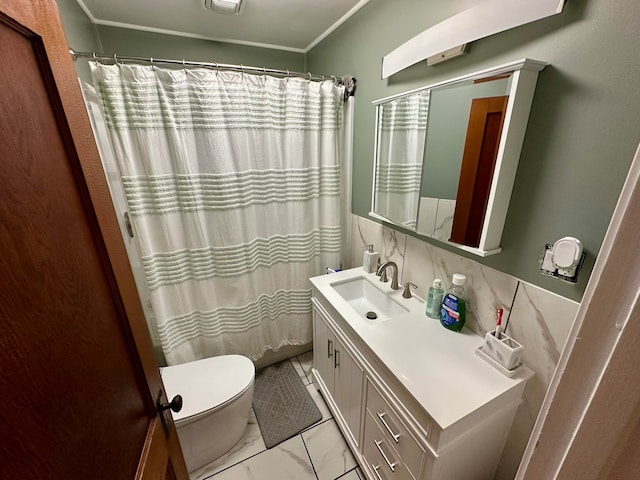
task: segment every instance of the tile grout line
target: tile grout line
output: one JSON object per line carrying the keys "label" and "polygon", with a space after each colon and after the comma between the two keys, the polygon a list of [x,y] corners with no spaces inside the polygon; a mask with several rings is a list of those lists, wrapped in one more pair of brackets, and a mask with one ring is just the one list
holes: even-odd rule
{"label": "tile grout line", "polygon": [[304,447],[309,459],[316,480],[319,480],[313,461],[311,457],[302,433],[299,435],[302,441]]}
{"label": "tile grout line", "polygon": [[[309,381],[309,377],[307,377],[307,372],[304,371],[304,366],[303,368],[302,363],[300,360],[300,355],[296,356],[296,360],[300,366],[300,370],[302,370],[302,373],[307,381],[307,382]],[[308,383],[305,385],[309,385]]]}
{"label": "tile grout line", "polygon": [[299,356],[297,356],[295,357],[308,383],[307,382],[307,386],[310,382],[310,381],[304,368],[300,360]]}
{"label": "tile grout line", "polygon": [[333,480],[338,480],[342,479],[347,475],[355,471],[355,473],[357,478],[360,478],[359,474],[357,472],[358,465],[356,464],[357,465],[350,470],[346,472],[345,472],[338,477],[337,477]]}
{"label": "tile grout line", "polygon": [[314,424],[301,431],[300,434],[301,435],[306,432],[311,430],[331,420],[335,420],[334,419],[332,415],[331,417],[324,420],[321,420]]}
{"label": "tile grout line", "polygon": [[224,468],[214,473],[209,476],[201,478],[197,480],[206,480],[212,478],[220,473],[221,473],[248,460],[253,458],[263,453],[268,451],[269,449],[265,448],[265,449],[239,461]]}

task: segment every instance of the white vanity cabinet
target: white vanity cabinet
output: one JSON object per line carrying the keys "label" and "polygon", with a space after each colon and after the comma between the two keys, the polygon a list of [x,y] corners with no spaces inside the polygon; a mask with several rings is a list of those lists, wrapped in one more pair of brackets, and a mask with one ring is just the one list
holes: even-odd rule
{"label": "white vanity cabinet", "polygon": [[[470,332],[459,334],[443,329],[438,323],[424,316],[424,302],[417,298],[405,300],[371,274],[364,274],[360,268],[340,273],[313,278],[314,382],[323,395],[361,468],[369,480],[476,480],[493,479],[527,380],[533,373],[523,366],[513,378],[505,377],[474,354],[474,349],[482,343],[482,338]],[[364,277],[407,310],[407,314],[378,323],[367,321],[330,287],[356,277]]]}
{"label": "white vanity cabinet", "polygon": [[[313,311],[314,345],[314,365],[323,384],[323,393],[334,402],[332,406],[340,411],[343,433],[349,436],[354,445],[359,445],[359,437],[361,422],[361,408],[363,396],[363,388],[364,374],[361,365],[353,357],[350,349],[340,339],[340,335],[331,324],[328,315],[320,305],[316,304]],[[346,427],[349,432],[344,432]]]}

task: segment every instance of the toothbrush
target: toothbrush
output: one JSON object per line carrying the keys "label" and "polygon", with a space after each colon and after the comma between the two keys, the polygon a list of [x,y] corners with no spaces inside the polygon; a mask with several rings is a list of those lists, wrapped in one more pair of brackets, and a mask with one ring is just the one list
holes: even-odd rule
{"label": "toothbrush", "polygon": [[497,317],[497,323],[494,336],[498,339],[499,339],[501,329],[501,325],[503,313],[503,308],[499,308],[497,312],[498,316]]}

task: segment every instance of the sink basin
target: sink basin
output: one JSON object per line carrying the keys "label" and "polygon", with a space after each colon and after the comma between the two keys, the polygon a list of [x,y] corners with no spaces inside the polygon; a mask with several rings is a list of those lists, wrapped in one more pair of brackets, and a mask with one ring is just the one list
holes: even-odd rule
{"label": "sink basin", "polygon": [[409,310],[396,302],[366,279],[362,277],[358,277],[342,282],[331,284],[334,289],[362,318],[373,321],[379,321],[386,320],[396,315],[403,314]]}

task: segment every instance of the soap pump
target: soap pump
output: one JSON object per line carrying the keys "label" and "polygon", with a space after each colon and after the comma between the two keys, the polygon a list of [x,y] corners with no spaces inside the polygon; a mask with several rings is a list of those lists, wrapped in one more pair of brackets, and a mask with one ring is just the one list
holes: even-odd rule
{"label": "soap pump", "polygon": [[440,278],[435,278],[432,285],[429,289],[428,294],[426,308],[426,315],[431,318],[440,319],[440,313],[444,292],[441,285],[442,283]]}
{"label": "soap pump", "polygon": [[378,264],[378,252],[375,252],[373,248],[374,248],[372,244],[368,244],[368,249],[364,251],[363,258],[363,270],[367,273],[372,273],[376,272]]}

